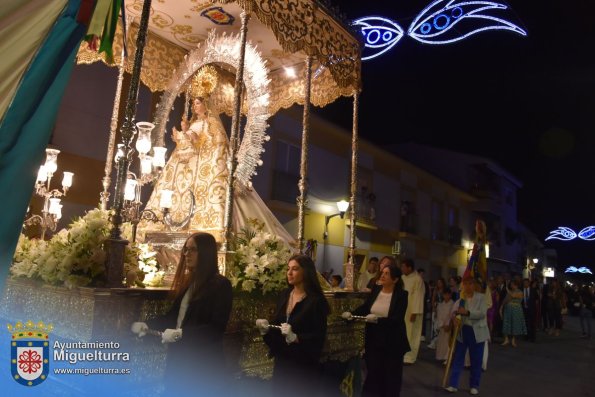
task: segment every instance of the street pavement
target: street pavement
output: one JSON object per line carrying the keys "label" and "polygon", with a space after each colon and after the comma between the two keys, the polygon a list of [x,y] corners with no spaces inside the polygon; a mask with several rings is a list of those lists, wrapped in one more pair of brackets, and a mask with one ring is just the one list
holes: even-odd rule
{"label": "street pavement", "polygon": [[[532,397],[567,397],[595,397],[595,333],[591,339],[580,339],[581,331],[578,317],[565,316],[564,328],[559,337],[549,336],[538,330],[537,341],[533,343],[520,339],[516,348],[500,346],[501,340],[497,339],[490,347],[487,369],[482,375],[479,391],[481,396]],[[427,348],[427,342],[422,342],[418,359],[414,365],[404,367],[402,397],[451,396],[469,396],[469,371],[465,370],[461,376],[458,392],[450,394],[441,388],[444,369],[442,362],[435,361],[435,351]],[[594,333],[595,321],[591,320]]]}

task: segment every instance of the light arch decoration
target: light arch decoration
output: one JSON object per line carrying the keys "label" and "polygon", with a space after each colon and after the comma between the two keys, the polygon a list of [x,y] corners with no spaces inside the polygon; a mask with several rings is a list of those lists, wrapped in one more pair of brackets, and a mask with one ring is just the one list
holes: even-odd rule
{"label": "light arch decoration", "polygon": [[595,226],[587,226],[582,229],[577,233],[572,229],[568,227],[564,226],[559,226],[557,229],[550,231],[550,235],[544,241],[552,240],[556,240],[567,241],[573,240],[577,238],[587,241],[595,241]]}
{"label": "light arch decoration", "polygon": [[[243,186],[247,187],[251,186],[251,178],[256,172],[256,168],[262,164],[260,157],[264,150],[263,145],[269,138],[266,132],[270,115],[269,107],[270,95],[270,81],[265,61],[254,45],[247,42],[245,56],[244,69],[245,103],[246,121],[243,137],[237,155],[238,164],[234,177]],[[177,96],[181,94],[189,79],[202,67],[210,64],[214,64],[229,69],[238,70],[240,55],[240,40],[239,35],[210,33],[206,41],[186,55],[183,61],[175,71],[157,106],[155,117],[155,140],[159,146],[163,146],[166,125],[170,111]]]}
{"label": "light arch decoration", "polygon": [[424,8],[413,20],[406,32],[396,21],[380,16],[373,16],[358,18],[352,22],[353,26],[360,31],[364,41],[364,51],[362,55],[362,60],[368,60],[380,56],[395,46],[403,37],[408,36],[421,43],[437,45],[453,43],[478,33],[491,30],[507,30],[525,36],[527,32],[512,22],[499,15],[509,9],[507,5],[493,1],[477,0],[436,0]]}

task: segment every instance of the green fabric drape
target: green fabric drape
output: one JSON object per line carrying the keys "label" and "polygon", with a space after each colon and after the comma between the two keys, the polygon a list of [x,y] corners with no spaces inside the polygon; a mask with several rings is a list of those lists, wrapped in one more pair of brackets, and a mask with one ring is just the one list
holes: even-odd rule
{"label": "green fabric drape", "polygon": [[12,103],[0,127],[0,187],[3,216],[0,225],[0,288],[4,284],[20,232],[26,211],[34,186],[39,165],[43,162],[45,150],[52,132],[61,100],[75,62],[74,59],[86,28],[75,21],[81,0],[69,0],[67,6],[56,22],[25,74]]}
{"label": "green fabric drape", "polygon": [[0,121],[7,109],[17,89],[21,79],[36,52],[46,38],[54,23],[65,7],[67,0],[0,0],[0,52],[1,56],[0,61],[0,98]]}

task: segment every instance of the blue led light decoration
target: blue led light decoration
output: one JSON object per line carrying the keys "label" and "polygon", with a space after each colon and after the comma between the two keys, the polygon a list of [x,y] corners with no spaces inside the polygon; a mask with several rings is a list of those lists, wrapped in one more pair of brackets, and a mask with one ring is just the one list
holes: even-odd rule
{"label": "blue led light decoration", "polygon": [[[409,27],[406,34],[417,41],[428,44],[446,44],[458,41],[480,32],[491,30],[507,30],[526,36],[527,32],[515,24],[496,15],[509,8],[504,4],[488,1],[473,1],[435,0],[418,14]],[[361,17],[353,21],[353,25],[359,29],[364,39],[364,47],[362,60],[368,60],[383,54],[395,46],[405,35],[403,28],[396,22],[387,18],[378,16]]]}
{"label": "blue led light decoration", "polygon": [[359,27],[364,39],[365,44],[362,56],[362,60],[366,60],[374,58],[388,51],[398,43],[404,35],[403,29],[395,22],[386,18],[373,16],[358,19],[352,22],[354,26]]}
{"label": "blue led light decoration", "polygon": [[569,266],[565,271],[565,273],[573,273],[590,274],[592,275],[593,274],[591,270],[587,267],[583,266],[581,267]]}
{"label": "blue led light decoration", "polygon": [[[429,44],[446,44],[458,41],[477,33],[489,30],[508,30],[526,36],[527,32],[511,22],[493,15],[489,15],[488,11],[509,9],[505,4],[486,1],[469,1],[455,2],[455,0],[436,0],[424,9],[414,20],[408,29],[407,34],[417,41]],[[453,29],[454,25],[458,28]]]}
{"label": "blue led light decoration", "polygon": [[591,241],[595,240],[595,226],[588,226],[583,228],[577,233],[569,227],[561,226],[556,229],[552,231],[550,231],[550,235],[544,241],[554,240],[569,241],[578,238],[587,241]]}

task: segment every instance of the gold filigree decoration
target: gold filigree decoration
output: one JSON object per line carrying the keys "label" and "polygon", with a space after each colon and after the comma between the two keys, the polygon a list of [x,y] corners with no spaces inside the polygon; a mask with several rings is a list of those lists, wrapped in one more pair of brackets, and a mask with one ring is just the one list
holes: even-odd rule
{"label": "gold filigree decoration", "polygon": [[156,26],[161,29],[163,29],[171,25],[174,21],[172,17],[168,15],[159,13],[161,14],[154,15],[151,19],[151,22]]}
{"label": "gold filigree decoration", "polygon": [[[141,80],[152,92],[165,90],[168,82],[177,66],[183,61],[186,51],[180,47],[176,46],[154,34],[149,32],[147,38],[141,72]],[[95,51],[89,49],[87,43],[83,42],[80,47],[77,56],[77,64],[90,64],[99,61],[101,61],[110,66],[116,67],[120,63],[122,48],[122,31],[120,25],[118,25],[114,42],[114,64],[107,62],[103,53],[99,54]],[[132,61],[136,48],[136,38],[138,31],[138,25],[131,25],[128,35],[127,46],[130,61],[126,66],[126,71],[131,73],[132,69]]]}
{"label": "gold filigree decoration", "polygon": [[[211,6],[211,3],[208,1],[201,3],[194,6],[190,8],[190,11],[196,12],[198,13]],[[193,2],[197,2],[197,0],[190,0]]]}
{"label": "gold filigree decoration", "polygon": [[361,75],[361,59],[360,55],[361,47],[358,39],[350,34],[339,22],[319,8],[314,0],[286,0],[282,2],[275,0],[211,0],[212,3],[236,3],[246,10],[255,14],[260,21],[272,30],[277,40],[284,50],[291,53],[302,51],[318,60],[328,68],[337,84],[342,87],[350,86],[356,89],[360,89]]}
{"label": "gold filigree decoration", "polygon": [[175,34],[185,35],[193,33],[192,32],[192,26],[190,25],[174,25],[171,29],[171,31]]}
{"label": "gold filigree decoration", "polygon": [[[141,81],[152,91],[164,91],[177,66],[182,62],[187,51],[149,31],[141,73]],[[304,63],[294,64],[298,78],[288,79],[282,69],[272,72],[271,100],[269,106],[269,111],[272,115],[282,108],[290,108],[294,103],[303,104],[304,93],[303,75]],[[324,106],[332,102],[341,96],[351,96],[354,86],[359,88],[359,80],[351,86],[344,86],[338,85],[332,72],[333,68],[339,68],[338,64],[328,67],[315,60],[313,68],[313,79],[311,97],[311,103],[316,106]],[[88,64],[101,61],[111,66],[117,66],[120,61],[122,33],[119,25],[114,42],[114,64],[107,63],[103,55],[99,55],[94,51],[89,50],[86,43],[82,44],[77,57],[77,63],[82,64]],[[217,109],[230,115],[233,111],[233,88],[235,79],[226,75],[225,80],[220,80],[220,87],[213,93],[211,101],[216,104]],[[183,36],[176,36],[177,40],[195,45],[207,38],[203,35],[194,34]],[[134,54],[135,49],[136,35],[138,27],[133,24],[129,32],[128,45],[129,54]],[[129,73],[133,67],[130,61],[126,68]],[[244,114],[248,111],[244,101],[242,108]],[[293,59],[287,49],[283,49],[287,54],[288,59]],[[276,50],[275,54],[282,56],[283,52]],[[196,5],[196,7],[204,7],[204,2]],[[359,78],[359,62],[356,75]],[[299,4],[306,0],[299,0]]]}

